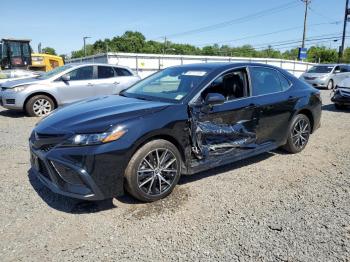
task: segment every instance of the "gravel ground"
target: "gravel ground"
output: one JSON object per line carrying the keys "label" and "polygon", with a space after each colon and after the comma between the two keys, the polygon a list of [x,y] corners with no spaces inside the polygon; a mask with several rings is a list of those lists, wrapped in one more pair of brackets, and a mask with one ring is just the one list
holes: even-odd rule
{"label": "gravel ground", "polygon": [[0,109],[0,162],[1,166],[0,203],[0,253],[1,261],[93,261],[128,260],[157,261],[189,260],[202,261],[350,261],[350,111],[336,111],[329,100],[329,91],[322,91],[324,105],[321,128],[313,135],[306,149],[300,154],[290,155],[280,151],[271,152],[234,164],[192,176],[183,177],[171,196],[155,203],[142,204],[127,196],[109,201],[97,202],[84,202],[57,195],[49,191],[29,172],[29,157],[27,139],[37,119],[25,117],[21,114]]}

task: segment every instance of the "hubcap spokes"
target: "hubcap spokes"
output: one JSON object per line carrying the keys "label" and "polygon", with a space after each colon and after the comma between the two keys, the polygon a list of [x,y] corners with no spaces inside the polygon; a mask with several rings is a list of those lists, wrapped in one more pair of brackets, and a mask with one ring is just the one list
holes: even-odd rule
{"label": "hubcap spokes", "polygon": [[38,116],[42,116],[47,115],[50,111],[51,113],[51,105],[49,101],[45,99],[39,99],[35,101],[33,105],[33,109],[34,113]]}
{"label": "hubcap spokes", "polygon": [[310,132],[310,126],[308,122],[304,119],[300,119],[295,125],[292,133],[292,137],[294,145],[298,148],[303,148],[306,144],[308,140]]}
{"label": "hubcap spokes", "polygon": [[138,185],[141,190],[145,193],[151,195],[158,195],[163,193],[167,191],[172,185],[176,177],[177,173],[177,161],[175,156],[172,152],[167,149],[155,149],[146,155],[141,162],[138,169],[137,174]]}

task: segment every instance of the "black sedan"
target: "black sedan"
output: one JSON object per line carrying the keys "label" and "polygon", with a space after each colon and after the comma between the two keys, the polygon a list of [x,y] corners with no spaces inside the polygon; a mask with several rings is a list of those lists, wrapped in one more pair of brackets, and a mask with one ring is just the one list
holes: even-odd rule
{"label": "black sedan", "polygon": [[302,82],[284,70],[263,64],[231,63],[211,63],[171,67],[156,73],[132,86],[119,95],[103,96],[90,99],[56,110],[37,125],[30,136],[30,146],[32,170],[44,184],[54,192],[76,198],[91,200],[99,200],[122,195],[125,190],[140,201],[154,201],[169,195],[179,180],[181,174],[192,174],[246,158],[281,147],[292,153],[302,152],[308,142],[310,134],[320,126],[321,102],[319,91]]}

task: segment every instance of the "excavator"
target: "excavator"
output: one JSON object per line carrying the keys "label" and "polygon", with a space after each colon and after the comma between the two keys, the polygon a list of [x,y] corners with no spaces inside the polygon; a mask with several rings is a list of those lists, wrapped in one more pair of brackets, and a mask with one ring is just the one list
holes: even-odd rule
{"label": "excavator", "polygon": [[49,71],[58,66],[62,66],[64,63],[62,57],[47,54],[39,53],[32,53],[32,49],[30,45],[31,40],[27,39],[23,39],[3,38],[0,42],[0,70],[11,69],[28,69],[34,71]]}

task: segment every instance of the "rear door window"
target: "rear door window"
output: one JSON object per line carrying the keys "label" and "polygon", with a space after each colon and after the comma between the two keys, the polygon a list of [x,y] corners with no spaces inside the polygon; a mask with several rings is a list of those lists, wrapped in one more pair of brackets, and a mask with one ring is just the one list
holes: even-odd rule
{"label": "rear door window", "polygon": [[112,67],[108,66],[98,66],[98,79],[103,79],[115,77],[115,73]]}
{"label": "rear door window", "polygon": [[276,70],[268,68],[260,67],[251,67],[250,70],[250,74],[252,86],[252,95],[255,96],[261,95],[270,94],[283,91],[285,87],[286,88],[288,89],[286,82],[285,85],[286,85],[283,89],[282,87],[279,74]]}
{"label": "rear door window", "polygon": [[132,75],[131,72],[126,69],[122,68],[114,67],[114,69],[116,73],[117,76],[130,76]]}

